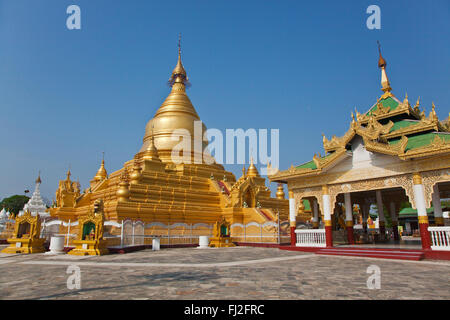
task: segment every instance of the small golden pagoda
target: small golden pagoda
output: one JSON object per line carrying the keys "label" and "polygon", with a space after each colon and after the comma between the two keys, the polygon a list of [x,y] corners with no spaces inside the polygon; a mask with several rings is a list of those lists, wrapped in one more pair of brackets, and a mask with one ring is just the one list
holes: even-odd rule
{"label": "small golden pagoda", "polygon": [[[200,119],[186,92],[189,83],[187,74],[181,60],[181,49],[179,45],[177,63],[169,80],[171,92],[156,112],[153,118],[147,123],[141,149],[117,171],[107,174],[104,159],[95,177],[90,182],[90,187],[81,194],[79,184],[70,181],[70,170],[65,181],[60,181],[56,196],[56,204],[50,211],[52,216],[65,220],[75,220],[82,216],[87,215],[94,202],[103,198],[105,219],[120,221],[128,219],[144,221],[144,223],[159,222],[166,224],[181,223],[191,224],[204,223],[212,225],[223,217],[230,223],[239,223],[275,221],[277,217],[275,210],[279,212],[280,218],[287,220],[288,210],[288,201],[283,197],[271,198],[269,188],[265,186],[265,179],[261,177],[252,161],[250,167],[237,182],[233,173],[227,171],[208,154],[198,154],[196,146],[201,145],[203,151],[209,142],[202,137],[196,137],[194,130]],[[173,132],[179,133],[180,139],[189,142],[192,152],[183,154],[183,160],[190,159],[190,163],[182,160],[172,152],[179,142],[173,140]],[[202,123],[203,133],[207,127]]]}
{"label": "small golden pagoda", "polygon": [[45,252],[44,245],[45,239],[40,238],[40,233],[41,225],[39,215],[33,216],[29,210],[26,210],[23,215],[16,217],[16,221],[14,231],[14,237],[7,240],[11,245],[3,250],[2,249],[2,253],[7,253],[12,254],[21,253],[25,254],[36,253],[40,253]]}

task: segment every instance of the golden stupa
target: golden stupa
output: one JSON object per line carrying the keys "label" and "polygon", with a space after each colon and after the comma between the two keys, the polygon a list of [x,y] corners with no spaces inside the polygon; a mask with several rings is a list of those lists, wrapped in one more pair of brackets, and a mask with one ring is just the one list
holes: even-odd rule
{"label": "golden stupa", "polygon": [[[103,200],[105,220],[113,220],[120,221],[128,219],[169,224],[178,223],[204,223],[213,224],[224,218],[230,223],[239,223],[277,221],[277,212],[282,220],[288,217],[288,201],[281,197],[271,198],[269,188],[265,186],[265,179],[261,177],[252,161],[249,169],[237,180],[231,172],[226,171],[222,165],[216,163],[210,155],[196,154],[195,144],[200,145],[203,151],[209,142],[203,139],[203,134],[196,142],[194,128],[200,118],[186,93],[188,77],[181,60],[181,51],[179,46],[177,64],[170,78],[171,91],[152,119],[147,123],[142,147],[132,160],[127,161],[122,168],[108,175],[103,160],[100,168],[90,183],[90,187],[82,193],[79,184],[71,181],[69,171],[66,180],[60,181],[55,204],[50,210],[51,215],[60,219],[73,221],[90,212],[96,200]],[[173,140],[172,135],[175,130],[186,133],[184,139],[190,139],[191,148],[191,160],[200,155],[203,162],[179,163],[171,153],[178,142]],[[204,161],[206,157],[211,157],[212,161]],[[203,131],[207,128],[202,123]]]}

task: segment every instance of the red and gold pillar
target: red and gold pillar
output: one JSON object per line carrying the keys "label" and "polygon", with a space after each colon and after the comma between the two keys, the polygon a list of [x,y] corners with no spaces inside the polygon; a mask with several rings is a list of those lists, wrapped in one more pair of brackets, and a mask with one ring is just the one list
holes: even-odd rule
{"label": "red and gold pillar", "polygon": [[327,187],[326,185],[322,187],[323,196],[322,194],[323,206],[324,220],[325,226],[326,242],[326,246],[328,247],[332,247],[333,245],[332,231],[331,210],[330,196],[329,194],[328,185]]}
{"label": "red and gold pillar", "polygon": [[347,239],[349,244],[354,244],[353,222],[353,208],[351,200],[351,196],[349,192],[344,194],[345,204],[345,221],[347,233]]}
{"label": "red and gold pillar", "polygon": [[431,240],[430,235],[428,229],[429,224],[428,219],[424,194],[424,188],[422,183],[422,179],[420,173],[415,173],[413,176],[413,184],[414,198],[418,214],[418,219],[420,232],[422,243],[422,248],[425,250],[431,250]]}
{"label": "red and gold pillar", "polygon": [[296,220],[295,203],[294,194],[292,190],[289,190],[289,213],[290,227],[291,245],[294,246],[296,245],[296,236],[295,232],[296,226]]}

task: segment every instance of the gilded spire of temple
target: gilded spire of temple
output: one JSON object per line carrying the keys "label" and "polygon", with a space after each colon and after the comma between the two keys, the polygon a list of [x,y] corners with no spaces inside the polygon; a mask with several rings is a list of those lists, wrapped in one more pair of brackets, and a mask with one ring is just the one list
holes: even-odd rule
{"label": "gilded spire of temple", "polygon": [[254,166],[253,157],[251,157],[251,160],[250,165],[247,172],[247,176],[252,177],[258,177],[259,175],[259,173],[255,165]]}
{"label": "gilded spire of temple", "polygon": [[154,142],[153,125],[152,127],[150,141],[150,142],[144,154],[144,159],[148,159],[158,161],[160,161],[157,149]]}
{"label": "gilded spire of temple", "polygon": [[[169,83],[173,88],[176,83],[178,83],[185,85],[188,84],[188,77],[181,60],[181,34],[179,35],[178,48],[178,60],[176,65],[169,80]],[[184,89],[184,86],[179,86],[182,87],[178,89]]]}
{"label": "gilded spire of temple", "polygon": [[[184,140],[190,142],[191,146],[191,157],[192,161],[197,156],[204,160],[204,153],[197,154],[194,145],[195,131],[194,133],[195,122],[201,120],[197,113],[185,90],[188,80],[186,72],[181,61],[181,45],[179,39],[178,50],[178,59],[177,64],[171,75],[169,83],[172,87],[171,92],[161,105],[152,119],[148,122],[146,126],[143,144],[139,152],[142,156],[146,153],[149,154],[156,145],[159,159],[163,162],[183,161],[184,157],[190,156],[184,152],[182,156],[174,156],[172,150],[180,142],[169,138],[172,133],[179,135],[183,128],[190,134],[181,134]],[[208,145],[208,140],[201,140],[203,151]],[[203,131],[206,131],[206,126],[202,123]]]}
{"label": "gilded spire of temple", "polygon": [[378,45],[379,57],[378,66],[381,70],[381,81],[382,91],[386,93],[386,92],[390,92],[392,89],[386,73],[386,68],[387,64],[385,60],[382,56],[381,51],[381,46],[379,42],[380,41],[377,41]]}
{"label": "gilded spire of temple", "polygon": [[104,153],[103,151],[103,155],[101,165],[94,178],[94,180],[99,181],[101,181],[107,178],[107,172],[105,168]]}

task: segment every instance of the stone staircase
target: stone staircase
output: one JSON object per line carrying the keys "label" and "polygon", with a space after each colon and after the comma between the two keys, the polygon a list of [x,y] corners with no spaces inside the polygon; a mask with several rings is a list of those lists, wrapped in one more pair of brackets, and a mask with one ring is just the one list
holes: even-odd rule
{"label": "stone staircase", "polygon": [[418,261],[424,259],[425,257],[424,253],[420,250],[412,250],[390,249],[378,248],[374,249],[370,248],[357,248],[336,247],[332,248],[324,248],[317,251],[316,254],[327,255],[345,256],[364,257],[405,260],[411,260]]}

